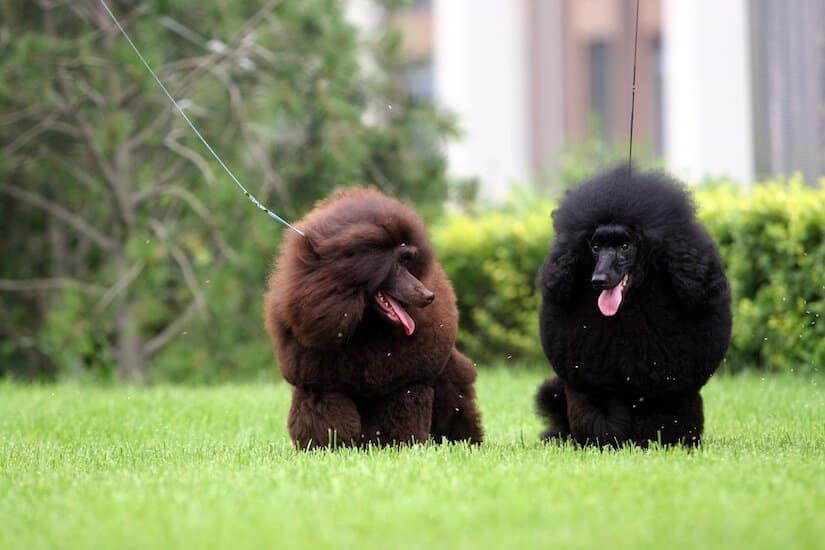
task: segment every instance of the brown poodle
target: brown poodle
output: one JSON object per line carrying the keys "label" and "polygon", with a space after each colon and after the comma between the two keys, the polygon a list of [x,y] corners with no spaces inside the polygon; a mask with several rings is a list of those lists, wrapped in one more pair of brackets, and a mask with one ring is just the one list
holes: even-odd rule
{"label": "brown poodle", "polygon": [[473,383],[477,375],[472,362],[455,349],[458,316],[453,289],[430,247],[422,219],[412,209],[374,190],[350,189],[321,202],[296,225],[307,235],[289,234],[270,278],[265,303],[266,326],[273,339],[281,373],[294,389],[288,420],[289,435],[301,449],[331,446],[381,445],[440,440],[482,442],[482,432]]}

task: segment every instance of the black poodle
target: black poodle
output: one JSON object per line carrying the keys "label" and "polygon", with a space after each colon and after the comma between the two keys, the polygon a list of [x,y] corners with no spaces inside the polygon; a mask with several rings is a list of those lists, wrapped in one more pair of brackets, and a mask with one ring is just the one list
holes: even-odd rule
{"label": "black poodle", "polygon": [[699,391],[719,365],[729,345],[731,330],[730,295],[722,260],[710,235],[697,223],[689,195],[681,184],[660,173],[630,171],[625,167],[596,176],[568,192],[553,215],[556,236],[539,277],[542,296],[540,331],[544,351],[557,374],[544,382],[537,395],[538,410],[550,423],[544,439],[572,437],[578,443],[619,445],[631,441],[644,448],[649,442],[699,444],[703,430],[703,407]]}

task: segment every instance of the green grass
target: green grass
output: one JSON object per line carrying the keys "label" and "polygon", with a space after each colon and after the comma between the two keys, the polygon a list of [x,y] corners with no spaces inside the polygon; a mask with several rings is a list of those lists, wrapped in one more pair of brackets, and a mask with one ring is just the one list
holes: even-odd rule
{"label": "green grass", "polygon": [[823,548],[825,544],[825,399],[823,378],[742,376],[714,378],[704,391],[707,421],[705,446],[701,450],[668,449],[604,451],[536,443],[540,425],[532,412],[532,396],[542,376],[536,371],[483,370],[478,386],[488,441],[482,447],[434,446],[387,450],[298,453],[289,444],[284,427],[289,395],[284,385],[138,389],[0,384],[0,548],[270,548],[311,547],[391,548],[439,546],[452,548],[557,547]]}

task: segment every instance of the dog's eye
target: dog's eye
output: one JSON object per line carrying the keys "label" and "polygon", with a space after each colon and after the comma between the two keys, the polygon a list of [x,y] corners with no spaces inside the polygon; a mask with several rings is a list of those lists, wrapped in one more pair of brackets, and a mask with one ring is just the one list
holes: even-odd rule
{"label": "dog's eye", "polygon": [[415,254],[411,249],[405,248],[400,252],[399,257],[399,261],[402,263],[407,264],[413,261]]}
{"label": "dog's eye", "polygon": [[598,244],[593,244],[591,245],[591,249],[594,253],[598,253],[600,248]]}
{"label": "dog's eye", "polygon": [[629,243],[625,242],[621,244],[621,249],[626,251],[627,250],[629,249]]}

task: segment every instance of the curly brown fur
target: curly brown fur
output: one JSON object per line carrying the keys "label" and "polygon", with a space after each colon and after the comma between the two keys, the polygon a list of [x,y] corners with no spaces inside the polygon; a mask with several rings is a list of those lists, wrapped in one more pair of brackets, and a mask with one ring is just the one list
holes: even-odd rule
{"label": "curly brown fur", "polygon": [[459,323],[455,296],[451,285],[433,253],[421,218],[412,209],[374,190],[354,189],[339,193],[320,203],[297,225],[307,237],[289,234],[270,277],[265,302],[266,327],[273,339],[281,373],[294,388],[288,424],[290,436],[300,448],[422,442],[428,439],[482,442],[482,431],[473,388],[476,373],[471,362],[454,348]]}
{"label": "curly brown fur", "polygon": [[729,344],[731,331],[730,294],[721,258],[711,237],[695,220],[693,204],[683,186],[659,173],[630,173],[624,168],[594,177],[569,192],[553,214],[556,237],[539,277],[542,294],[540,329],[543,348],[557,375],[544,382],[536,398],[538,410],[550,426],[544,438],[571,436],[580,443],[619,445],[630,440],[643,447],[650,441],[696,444],[701,439],[704,421],[700,390],[721,362]]}

